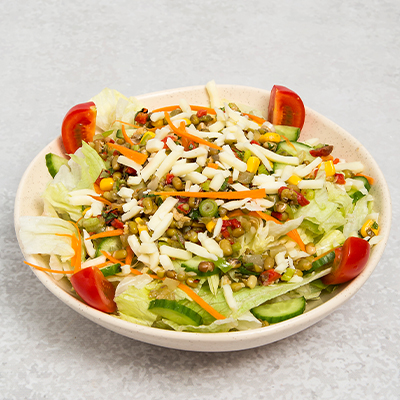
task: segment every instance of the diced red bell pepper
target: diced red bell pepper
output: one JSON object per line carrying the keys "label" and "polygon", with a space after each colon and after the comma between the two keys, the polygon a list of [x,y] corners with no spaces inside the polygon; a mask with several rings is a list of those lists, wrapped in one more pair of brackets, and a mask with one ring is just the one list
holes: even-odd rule
{"label": "diced red bell pepper", "polygon": [[334,183],[341,184],[345,184],[346,182],[344,175],[340,173],[338,173],[334,175]]}
{"label": "diced red bell pepper", "polygon": [[199,118],[203,116],[207,115],[207,110],[205,109],[201,109],[197,111],[197,117],[199,117]]}
{"label": "diced red bell pepper", "polygon": [[261,273],[260,278],[264,286],[267,286],[272,284],[281,277],[281,274],[280,274],[273,269],[269,269]]}
{"label": "diced red bell pepper", "polygon": [[166,182],[164,182],[168,185],[171,184],[174,177],[174,175],[169,173],[166,176]]}
{"label": "diced red bell pepper", "polygon": [[254,140],[253,140],[249,143],[253,144],[260,145],[260,143],[258,141]]}
{"label": "diced red bell pepper", "polygon": [[271,216],[279,220],[280,222],[282,219],[282,213],[273,211],[272,213],[271,211]]}
{"label": "diced red bell pepper", "polygon": [[134,120],[140,124],[144,125],[147,121],[148,117],[148,110],[144,108],[142,111],[138,112]]}
{"label": "diced red bell pepper", "polygon": [[181,204],[177,206],[177,209],[181,212],[185,214],[187,214],[191,211],[189,206],[186,204]]}
{"label": "diced red bell pepper", "polygon": [[112,226],[117,229],[122,229],[124,228],[124,224],[119,220],[117,219],[113,219],[111,223]]}

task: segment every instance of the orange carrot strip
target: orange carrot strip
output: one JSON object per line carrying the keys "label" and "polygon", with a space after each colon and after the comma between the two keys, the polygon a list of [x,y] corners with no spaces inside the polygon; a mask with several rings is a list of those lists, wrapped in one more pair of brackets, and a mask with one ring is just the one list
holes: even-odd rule
{"label": "orange carrot strip", "polygon": [[361,176],[367,179],[370,185],[373,185],[374,183],[374,178],[371,177],[360,173],[359,173],[354,176]]}
{"label": "orange carrot strip", "polygon": [[122,264],[121,260],[119,260],[113,257],[109,253],[105,251],[101,251],[101,252],[107,259],[116,264],[117,263]]}
{"label": "orange carrot strip", "polygon": [[219,168],[218,164],[214,163],[208,163],[208,164],[207,166],[214,169],[218,169]]}
{"label": "orange carrot strip", "polygon": [[251,119],[257,123],[261,125],[265,122],[266,122],[266,120],[260,117],[258,117],[254,115],[246,113],[242,113],[242,114],[247,116]]}
{"label": "orange carrot strip", "polygon": [[107,205],[112,205],[112,203],[106,199],[102,197],[98,196],[94,196],[90,195],[88,196],[91,197],[96,200],[101,202]]}
{"label": "orange carrot strip", "polygon": [[[96,265],[95,265],[92,267],[98,268],[100,268],[98,269],[108,266],[113,264],[111,263],[109,262],[111,261],[106,261],[106,262]],[[116,263],[112,263],[114,264]],[[119,264],[121,264],[120,262]]]}
{"label": "orange carrot strip", "polygon": [[142,275],[142,272],[139,271],[133,268],[130,268],[131,273],[135,274],[136,275]]}
{"label": "orange carrot strip", "polygon": [[125,264],[129,265],[130,266],[132,262],[133,258],[133,254],[134,256],[132,249],[131,250],[130,246],[127,246],[126,250],[127,252],[127,256],[125,260]]}
{"label": "orange carrot strip", "polygon": [[126,142],[127,142],[131,145],[133,146],[136,145],[132,142],[131,138],[127,135],[126,130],[124,125],[122,125],[122,133]]}
{"label": "orange carrot strip", "polygon": [[114,230],[113,230],[101,232],[97,234],[92,235],[88,238],[85,240],[102,238],[106,237],[119,236],[123,234],[125,230],[121,229],[116,229]]}
{"label": "orange carrot strip", "polygon": [[112,148],[113,148],[118,151],[125,156],[130,159],[141,165],[147,160],[147,155],[127,148],[123,146],[113,143],[108,142],[107,145]]}
{"label": "orange carrot strip", "polygon": [[[70,221],[70,222],[75,228],[77,232],[77,238],[75,236],[74,239],[77,239],[77,244],[76,245],[77,249],[76,254],[76,262],[74,270],[74,272],[77,272],[81,270],[81,251],[82,245],[80,231],[78,226],[76,222]],[[82,218],[81,216],[80,220]]]}
{"label": "orange carrot strip", "polygon": [[47,272],[56,273],[68,274],[72,274],[75,272],[73,271],[65,271],[53,270],[49,268],[42,267],[32,264],[28,262],[24,261],[24,263],[36,269]]}
{"label": "orange carrot strip", "polygon": [[316,261],[325,256],[329,253],[335,250],[335,248],[334,248],[330,250],[329,250],[318,256],[314,258],[313,262]]}
{"label": "orange carrot strip", "polygon": [[323,161],[327,161],[332,160],[334,159],[332,155],[327,155],[329,156],[321,156],[321,158]]}
{"label": "orange carrot strip", "polygon": [[214,148],[218,150],[222,150],[222,148],[210,142],[191,134],[186,131],[184,122],[182,122],[179,128],[176,128],[176,127],[171,120],[169,114],[166,112],[164,112],[165,116],[165,118],[167,121],[169,126],[173,132],[179,136],[188,138],[189,139],[195,142],[206,145],[212,148]]}
{"label": "orange carrot strip", "polygon": [[165,196],[193,197],[206,198],[229,199],[242,199],[249,198],[256,199],[265,197],[265,189],[255,189],[257,190],[252,190],[236,192],[237,191],[231,192],[183,192],[185,191],[179,192],[153,192],[154,195]]}
{"label": "orange carrot strip", "polygon": [[[214,109],[207,107],[204,106],[190,105],[190,107],[193,111],[206,110],[208,114],[216,114],[216,112]],[[153,113],[156,112],[169,112],[177,109],[181,107],[178,105],[174,105],[172,106],[168,106],[156,109],[152,111]]]}
{"label": "orange carrot strip", "polygon": [[187,286],[181,283],[178,285],[178,289],[179,288],[187,294],[194,301],[206,311],[215,318],[219,320],[223,319],[227,318],[226,317],[219,313],[199,296],[191,289]]}
{"label": "orange carrot strip", "polygon": [[94,189],[97,194],[102,195],[104,194],[104,191],[100,189],[99,185],[95,183],[94,184]]}

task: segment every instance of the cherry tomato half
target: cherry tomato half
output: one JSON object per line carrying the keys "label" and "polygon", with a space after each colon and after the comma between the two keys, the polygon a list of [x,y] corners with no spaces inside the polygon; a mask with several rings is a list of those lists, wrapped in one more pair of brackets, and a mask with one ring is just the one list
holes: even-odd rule
{"label": "cherry tomato half", "polygon": [[301,98],[293,91],[283,86],[274,85],[271,92],[268,110],[268,121],[275,125],[284,125],[297,127],[301,129],[303,128],[305,117],[305,109]]}
{"label": "cherry tomato half", "polygon": [[71,276],[71,284],[81,298],[90,306],[106,313],[111,313],[115,311],[117,307],[115,302],[113,301],[115,293],[115,287],[106,279],[98,268],[89,267],[81,270]]}
{"label": "cherry tomato half", "polygon": [[94,102],[88,102],[86,103],[79,104],[70,109],[64,118],[62,125],[62,138],[65,149],[68,154],[74,153],[78,148],[82,146],[82,140],[88,142],[92,140],[95,133],[97,109]]}
{"label": "cherry tomato half", "polygon": [[360,274],[365,267],[369,258],[370,250],[370,244],[366,241],[357,237],[349,237],[344,243],[342,247],[335,249],[335,257],[332,268],[332,272],[321,279],[324,284],[338,284],[346,282],[354,278]]}

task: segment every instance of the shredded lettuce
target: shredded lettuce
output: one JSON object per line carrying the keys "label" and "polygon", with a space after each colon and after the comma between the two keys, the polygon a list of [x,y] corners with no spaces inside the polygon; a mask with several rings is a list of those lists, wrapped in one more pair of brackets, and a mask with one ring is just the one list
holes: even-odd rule
{"label": "shredded lettuce", "polygon": [[343,233],[339,230],[334,230],[323,236],[323,237],[316,245],[316,250],[317,256],[318,256],[336,247],[340,246],[344,243],[346,238]]}

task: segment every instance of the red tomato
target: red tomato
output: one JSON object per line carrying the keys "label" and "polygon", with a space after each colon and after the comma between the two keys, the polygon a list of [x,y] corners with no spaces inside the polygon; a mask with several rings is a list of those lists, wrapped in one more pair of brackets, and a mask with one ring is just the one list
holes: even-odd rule
{"label": "red tomato", "polygon": [[364,268],[369,258],[370,250],[370,245],[367,241],[357,237],[349,237],[344,243],[342,247],[335,249],[335,258],[333,262],[332,272],[321,279],[324,284],[338,284],[346,282],[354,278],[360,274]]}
{"label": "red tomato", "polygon": [[117,308],[116,304],[113,300],[115,293],[115,287],[106,279],[98,268],[89,267],[81,270],[71,276],[71,284],[81,298],[90,306],[106,313],[113,313]]}
{"label": "red tomato", "polygon": [[82,146],[82,140],[88,142],[92,140],[95,133],[97,109],[94,102],[88,102],[86,103],[79,104],[70,109],[64,118],[62,125],[62,138],[65,149],[68,154],[74,153],[78,148]]}
{"label": "red tomato", "polygon": [[260,278],[262,282],[263,286],[267,286],[272,284],[281,277],[281,274],[280,274],[273,269],[269,269],[261,273]]}
{"label": "red tomato", "polygon": [[283,86],[274,85],[271,92],[268,110],[268,121],[275,125],[284,125],[297,127],[302,129],[305,118],[305,109],[301,98],[293,91]]}

